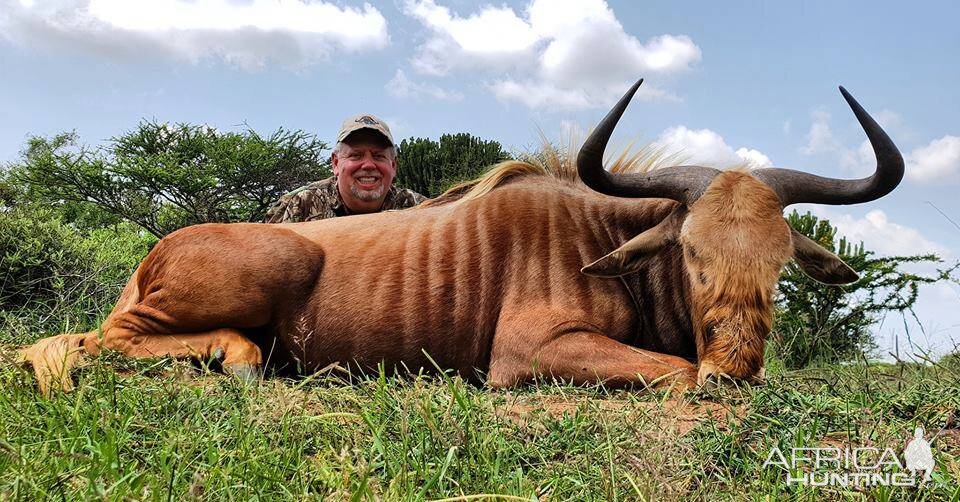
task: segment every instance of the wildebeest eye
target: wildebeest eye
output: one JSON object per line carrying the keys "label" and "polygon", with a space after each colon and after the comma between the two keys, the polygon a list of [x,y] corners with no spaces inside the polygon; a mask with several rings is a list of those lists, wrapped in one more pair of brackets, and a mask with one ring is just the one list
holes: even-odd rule
{"label": "wildebeest eye", "polygon": [[699,272],[699,278],[700,282],[702,285],[706,285],[707,283],[707,277],[703,272]]}

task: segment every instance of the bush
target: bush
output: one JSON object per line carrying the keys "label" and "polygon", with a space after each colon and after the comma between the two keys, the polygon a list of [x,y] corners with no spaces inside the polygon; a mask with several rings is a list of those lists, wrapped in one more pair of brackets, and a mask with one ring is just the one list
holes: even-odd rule
{"label": "bush", "polygon": [[839,256],[861,276],[856,283],[843,286],[825,286],[805,275],[793,261],[787,265],[780,278],[776,302],[777,314],[773,331],[773,343],[771,348],[787,368],[800,368],[815,362],[826,363],[849,360],[868,352],[875,347],[870,329],[886,312],[906,313],[910,311],[918,296],[918,286],[948,279],[953,269],[942,270],[933,275],[912,274],[902,269],[907,265],[940,263],[941,259],[935,255],[876,257],[874,253],[865,249],[862,243],[854,245],[844,238],[836,239],[837,229],[826,220],[821,220],[809,213],[801,215],[795,211],[786,218],[793,228]]}
{"label": "bush", "polygon": [[129,224],[84,233],[63,222],[55,209],[21,207],[0,213],[0,326],[0,332],[5,333],[5,342],[26,343],[38,337],[39,332],[51,333],[94,329],[111,309],[124,285],[155,239]]}

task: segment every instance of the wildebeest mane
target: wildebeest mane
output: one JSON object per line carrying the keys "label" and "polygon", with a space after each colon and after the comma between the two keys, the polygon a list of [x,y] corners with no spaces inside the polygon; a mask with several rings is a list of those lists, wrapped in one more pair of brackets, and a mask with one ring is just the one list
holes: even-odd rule
{"label": "wildebeest mane", "polygon": [[[532,152],[526,152],[513,159],[494,164],[478,178],[457,184],[435,198],[423,203],[418,207],[432,207],[475,199],[484,195],[497,188],[523,177],[543,177],[581,185],[576,166],[576,153],[579,149],[579,142],[571,140],[567,146],[558,146],[544,139],[539,150]],[[649,171],[681,164],[685,156],[681,153],[668,153],[662,146],[651,143],[636,149],[629,145],[613,157],[609,163],[611,172],[624,173],[636,173]]]}

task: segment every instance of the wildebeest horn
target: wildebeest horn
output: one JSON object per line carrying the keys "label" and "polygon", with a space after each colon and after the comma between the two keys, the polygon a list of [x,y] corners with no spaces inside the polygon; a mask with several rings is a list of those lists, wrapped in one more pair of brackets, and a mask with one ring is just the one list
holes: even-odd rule
{"label": "wildebeest horn", "polygon": [[848,180],[821,177],[816,175],[787,169],[775,168],[759,169],[752,171],[753,175],[771,187],[779,196],[783,206],[796,203],[849,204],[868,202],[884,196],[894,189],[900,182],[904,174],[904,161],[895,144],[877,123],[841,85],[840,91],[853,111],[872,145],[877,161],[876,173],[867,178]]}
{"label": "wildebeest horn", "polygon": [[712,168],[700,166],[680,166],[643,173],[609,173],[603,168],[602,160],[605,147],[616,125],[632,98],[644,80],[640,78],[626,93],[594,130],[581,147],[577,160],[578,172],[582,181],[592,189],[605,194],[624,197],[657,197],[668,198],[688,204],[693,203],[699,197],[719,171]]}

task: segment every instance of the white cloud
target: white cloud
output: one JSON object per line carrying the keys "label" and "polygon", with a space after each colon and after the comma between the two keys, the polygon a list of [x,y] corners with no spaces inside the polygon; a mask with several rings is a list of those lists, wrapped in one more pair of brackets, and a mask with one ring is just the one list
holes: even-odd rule
{"label": "white cloud", "polygon": [[[626,32],[604,0],[531,0],[522,16],[509,7],[485,6],[465,17],[459,16],[432,0],[407,0],[405,12],[419,20],[431,31],[431,35],[419,48],[411,63],[413,68],[422,74],[439,76],[455,72],[485,75],[494,78],[486,87],[502,101],[515,101],[532,108],[575,109],[609,106],[636,77],[647,74],[669,74],[688,69],[701,58],[701,49],[686,35],[660,35],[643,42]],[[645,85],[638,96],[642,99],[677,99],[668,92]]]}
{"label": "white cloud", "polygon": [[866,248],[882,256],[909,255],[932,253],[949,260],[953,255],[949,248],[926,238],[917,229],[891,221],[884,211],[878,209],[869,211],[862,217],[856,217],[825,206],[811,205],[808,209],[819,217],[828,219],[838,230],[840,234],[854,243],[863,242]]}
{"label": "white cloud", "polygon": [[838,143],[835,151],[838,156],[841,169],[850,177],[863,177],[868,176],[875,172],[876,166],[876,158],[872,146],[868,140],[863,140],[856,149],[844,147]]}
{"label": "white cloud", "polygon": [[[875,158],[869,141],[864,140],[857,149],[848,148],[837,139],[830,125],[831,115],[824,108],[819,108],[811,112],[811,126],[805,138],[807,144],[800,148],[801,153],[808,155],[827,154],[834,154],[838,156],[842,167],[854,174],[859,175],[871,174],[875,166]],[[889,133],[893,130],[902,129],[902,120],[897,113],[887,109],[883,109],[871,115]],[[784,125],[786,133],[789,127],[789,122]]]}
{"label": "white cloud", "polygon": [[662,132],[653,144],[662,149],[668,155],[679,155],[685,158],[688,163],[711,166],[721,168],[744,165],[755,168],[773,166],[769,157],[757,150],[742,147],[734,151],[718,133],[708,129],[691,130],[682,125],[668,128]]}
{"label": "white cloud", "polygon": [[[835,136],[830,126],[830,114],[820,108],[811,113],[812,121],[810,129],[806,136],[807,144],[799,150],[806,155],[824,154],[834,154],[846,175],[858,177],[868,176],[874,172],[876,167],[876,158],[869,140],[864,140],[855,148],[850,148],[841,143]],[[913,181],[921,183],[938,182],[954,182],[960,179],[960,136],[945,135],[923,146],[914,149],[904,155],[906,176]],[[903,121],[898,113],[885,109],[875,113],[874,117],[886,131],[904,129]]]}
{"label": "white cloud", "polygon": [[[830,125],[831,115],[823,107],[811,111],[811,126],[805,138],[807,143],[800,149],[803,154],[810,155],[829,153],[836,153],[842,157],[847,156],[846,161],[851,168],[858,167],[864,157],[864,151],[869,154],[869,160],[874,158],[869,142],[864,141],[858,150],[847,149],[835,136]],[[883,109],[870,115],[888,132],[902,128],[902,119],[897,113],[887,109]],[[788,120],[784,125],[784,131],[789,132],[790,125]]]}
{"label": "white cloud", "polygon": [[[629,84],[624,82],[605,86],[571,87],[556,84],[541,80],[518,80],[506,79],[492,82],[486,87],[501,101],[515,101],[533,109],[576,110],[609,105],[621,96]],[[644,101],[675,101],[680,99],[674,95],[658,88],[644,84],[637,92],[634,99]]]}
{"label": "white cloud", "polygon": [[738,157],[747,162],[747,164],[753,167],[770,167],[773,165],[768,156],[757,150],[741,147],[735,152]]}
{"label": "white cloud", "polygon": [[511,80],[505,80],[493,83],[489,87],[497,98],[506,101],[518,101],[530,108],[577,109],[590,107],[591,99],[583,89],[563,89],[547,83],[537,82],[519,82]]}
{"label": "white cloud", "polygon": [[431,98],[436,100],[451,101],[459,101],[463,99],[462,93],[442,89],[434,85],[410,80],[402,70],[398,69],[393,78],[384,86],[388,93],[399,98],[406,98],[417,99],[425,97]]}
{"label": "white cloud", "polygon": [[537,42],[538,37],[527,23],[522,20],[510,8],[486,6],[479,13],[466,18],[455,16],[445,7],[439,6],[432,0],[407,2],[408,12],[429,27],[440,33],[446,34],[457,46],[467,53],[507,53],[522,52]]}
{"label": "white cloud", "polygon": [[801,148],[801,152],[808,155],[812,155],[821,153],[836,152],[840,147],[839,142],[835,139],[829,123],[830,121],[830,114],[825,110],[819,109],[811,112],[812,120],[810,129],[806,136],[807,144]]}
{"label": "white cloud", "polygon": [[142,58],[159,52],[194,63],[207,59],[220,60],[245,69],[256,69],[272,62],[296,68],[327,60],[335,50],[354,51],[383,48],[388,42],[386,20],[376,8],[366,3],[362,8],[340,7],[332,3],[301,0],[254,0],[243,3],[227,0],[53,0],[30,2],[0,0],[0,37],[19,45],[59,50],[68,49],[128,58]]}
{"label": "white cloud", "polygon": [[949,180],[955,180],[960,172],[960,137],[950,135],[946,135],[941,138],[931,141],[928,145],[914,149],[906,157],[906,175],[917,182],[929,182]]}
{"label": "white cloud", "polygon": [[897,112],[887,109],[883,109],[871,113],[871,115],[885,131],[889,133],[903,129],[903,121],[901,116]]}
{"label": "white cloud", "polygon": [[484,7],[479,13],[465,18],[455,16],[445,7],[439,6],[432,0],[415,1],[408,0],[405,9],[407,14],[417,19],[432,31],[432,36],[418,48],[412,63],[413,68],[421,74],[443,76],[455,71],[475,71],[483,69],[502,71],[518,66],[534,55],[533,46],[539,38],[527,23],[522,20],[509,8]]}

